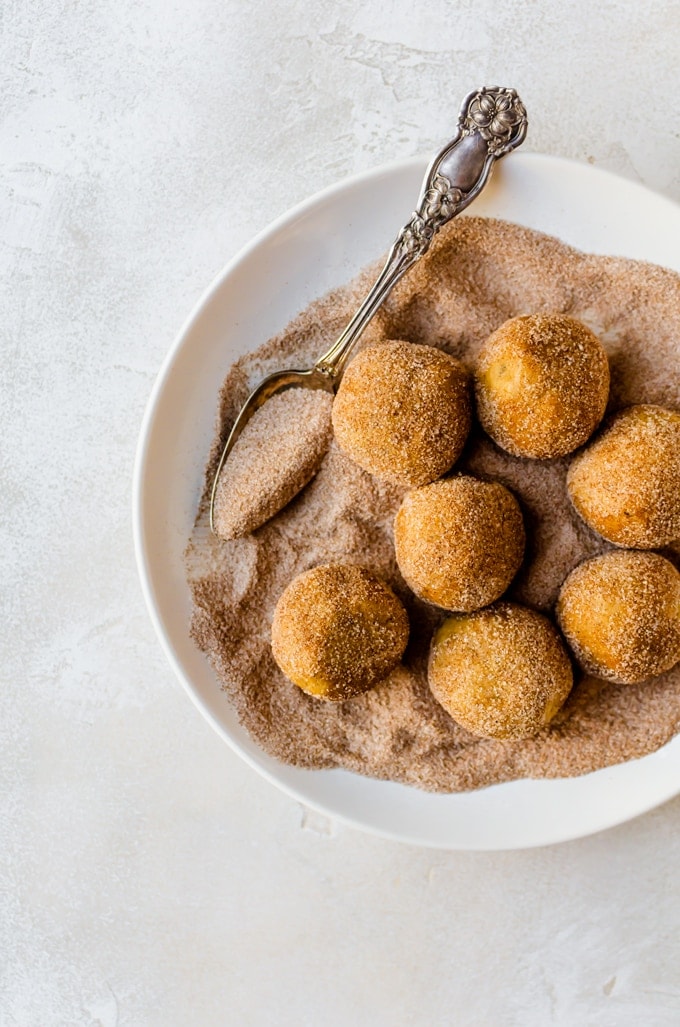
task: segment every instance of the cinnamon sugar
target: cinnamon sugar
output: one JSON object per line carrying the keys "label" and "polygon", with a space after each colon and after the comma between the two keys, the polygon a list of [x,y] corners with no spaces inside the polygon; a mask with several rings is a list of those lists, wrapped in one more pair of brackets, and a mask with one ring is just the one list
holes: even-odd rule
{"label": "cinnamon sugar", "polygon": [[273,396],[258,409],[244,427],[222,469],[215,493],[214,523],[217,533],[226,541],[250,533],[276,514],[304,487],[317,471],[330,443],[332,398],[330,393],[317,389],[291,388]]}
{"label": "cinnamon sugar", "polygon": [[[515,778],[572,776],[652,752],[680,730],[680,667],[641,685],[615,685],[581,677],[557,719],[535,738],[521,741],[479,740],[457,725],[430,695],[425,676],[429,641],[443,614],[414,597],[400,577],[394,556],[392,522],[405,490],[370,477],[332,443],[317,476],[289,506],[251,536],[224,543],[207,532],[207,501],[215,467],[231,421],[253,384],[271,370],[310,363],[350,317],[377,273],[373,266],[351,284],[310,305],[280,335],[233,366],[221,392],[220,425],[206,472],[205,492],[186,558],[195,606],[191,633],[209,658],[244,726],[267,752],[291,764],[316,768],[337,766],[438,791],[465,790]],[[601,338],[609,357],[612,376],[609,410],[640,402],[680,408],[680,276],[651,264],[580,254],[555,239],[506,222],[461,217],[442,232],[425,258],[402,280],[365,333],[362,345],[393,338],[441,347],[471,367],[480,346],[503,321],[520,314],[561,311],[582,320]],[[387,580],[408,608],[412,635],[401,667],[373,690],[340,704],[320,703],[286,680],[273,661],[270,643],[271,620],[277,600],[296,573],[329,561],[361,564]],[[507,596],[551,614],[562,580],[580,561],[609,547],[579,519],[568,498],[565,479],[570,457],[538,464],[503,453],[475,426],[456,469],[505,483],[520,500],[528,536],[526,559]]]}

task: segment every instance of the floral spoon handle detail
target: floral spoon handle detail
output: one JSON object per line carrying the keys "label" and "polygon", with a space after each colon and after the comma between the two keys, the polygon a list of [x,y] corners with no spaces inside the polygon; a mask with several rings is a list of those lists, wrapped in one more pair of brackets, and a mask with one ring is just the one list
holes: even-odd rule
{"label": "floral spoon handle detail", "polygon": [[315,364],[315,369],[333,380],[340,375],[356,341],[395,284],[416,261],[426,253],[436,233],[474,200],[486,183],[496,160],[520,145],[525,138],[528,124],[525,108],[514,88],[485,87],[469,94],[462,103],[455,136],[432,160],[425,176],[416,210],[398,235],[389,253],[384,267],[370,292],[335,343]]}

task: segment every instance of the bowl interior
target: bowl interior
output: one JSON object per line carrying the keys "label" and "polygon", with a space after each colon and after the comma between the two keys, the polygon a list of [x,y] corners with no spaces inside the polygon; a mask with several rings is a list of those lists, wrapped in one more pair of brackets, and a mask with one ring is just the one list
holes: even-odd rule
{"label": "bowl interior", "polygon": [[[362,828],[413,843],[447,848],[504,849],[544,844],[592,833],[641,813],[680,791],[680,736],[650,756],[578,778],[552,781],[518,781],[467,794],[431,795],[400,785],[368,779],[343,771],[306,771],[280,764],[258,748],[238,722],[208,662],[189,638],[190,598],[182,557],[191,531],[215,422],[220,384],[234,359],[267,340],[313,299],[345,281],[386,250],[413,207],[427,162],[414,158],[343,182],[293,209],[260,234],[231,263],[207,291],[178,335],[154,386],[142,426],[135,469],[133,515],[137,558],[147,605],[167,657],[196,705],[240,755],[270,780],[305,803]],[[582,250],[648,260],[680,271],[680,208],[640,186],[591,167],[539,155],[516,154],[499,165],[492,180],[469,213],[500,217],[555,235]]]}

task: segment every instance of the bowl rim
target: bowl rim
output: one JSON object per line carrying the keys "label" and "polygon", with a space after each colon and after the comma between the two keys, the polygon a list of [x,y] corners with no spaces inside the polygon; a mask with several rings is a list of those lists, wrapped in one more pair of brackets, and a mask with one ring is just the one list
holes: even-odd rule
{"label": "bowl rim", "polygon": [[[230,258],[199,296],[177,332],[157,374],[144,410],[135,452],[131,496],[132,528],[135,556],[141,589],[150,618],[166,658],[191,701],[218,733],[245,762],[273,785],[304,806],[347,825],[376,836],[424,848],[472,851],[507,851],[546,846],[599,833],[626,822],[665,803],[680,792],[680,778],[622,813],[613,816],[595,830],[586,827],[580,832],[554,830],[544,839],[514,844],[480,844],[472,847],[464,843],[446,842],[424,838],[416,839],[340,811],[332,810],[277,776],[251,756],[213,713],[183,669],[182,662],[159,614],[150,562],[144,539],[144,505],[145,473],[152,428],[158,404],[185,340],[208,305],[235,269],[271,238],[319,205],[352,188],[397,173],[426,169],[429,157],[420,155],[395,160],[345,177],[316,192],[282,213],[259,231]],[[649,200],[666,207],[675,217],[680,211],[680,204],[646,186],[609,171],[576,160],[539,153],[524,152],[511,159],[563,170],[568,173],[588,171],[589,177],[646,193]],[[516,782],[505,782],[491,787],[502,788]],[[540,782],[549,786],[553,779],[545,779]]]}

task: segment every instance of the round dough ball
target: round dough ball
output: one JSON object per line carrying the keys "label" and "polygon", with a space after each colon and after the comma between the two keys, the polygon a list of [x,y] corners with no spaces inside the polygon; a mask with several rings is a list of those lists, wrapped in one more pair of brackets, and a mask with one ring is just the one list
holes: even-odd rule
{"label": "round dough ball", "polygon": [[598,438],[572,462],[567,479],[568,490],[574,506],[583,519],[597,532],[615,545],[641,549],[664,547],[680,539],[680,414],[657,406],[637,405],[618,412]]}
{"label": "round dough ball", "polygon": [[564,635],[580,663],[589,674],[617,683],[630,684],[640,682],[669,670],[680,658],[680,574],[670,562],[658,554],[632,551],[614,551],[581,563],[564,581],[557,604],[557,616]]}
{"label": "round dough ball", "polygon": [[333,427],[338,444],[359,466],[379,478],[410,486],[431,482],[446,472],[460,456],[471,426],[471,399],[468,373],[458,360],[436,348],[399,341],[387,341],[362,350],[347,367],[335,398],[332,414]]}
{"label": "round dough ball", "polygon": [[279,667],[289,679],[310,695],[333,701],[342,701],[367,690],[389,675],[398,664],[409,640],[409,622],[405,608],[389,587],[365,569],[350,565],[323,565],[302,573],[290,583],[278,601],[272,623],[272,652]]}
{"label": "round dough ball", "polygon": [[428,682],[433,695],[455,721],[477,736],[500,739],[530,737],[546,726],[560,709],[572,688],[573,678],[570,659],[555,627],[545,616],[518,604],[500,603],[492,607],[447,619],[435,634],[429,658]]}
{"label": "round dough ball", "polygon": [[420,487],[407,493],[395,518],[394,533],[397,564],[406,582],[419,597],[448,610],[466,612],[488,605],[504,593],[520,566],[524,554],[525,536],[522,514],[516,499],[503,485],[495,482],[485,482],[469,476],[459,476]]}
{"label": "round dough ball", "polygon": [[484,429],[501,448],[516,456],[543,459],[563,456],[585,443],[602,419],[608,399],[610,375],[606,353],[596,336],[581,322],[562,314],[520,316],[507,321],[490,336],[480,352],[475,373],[475,385],[478,415]]}

